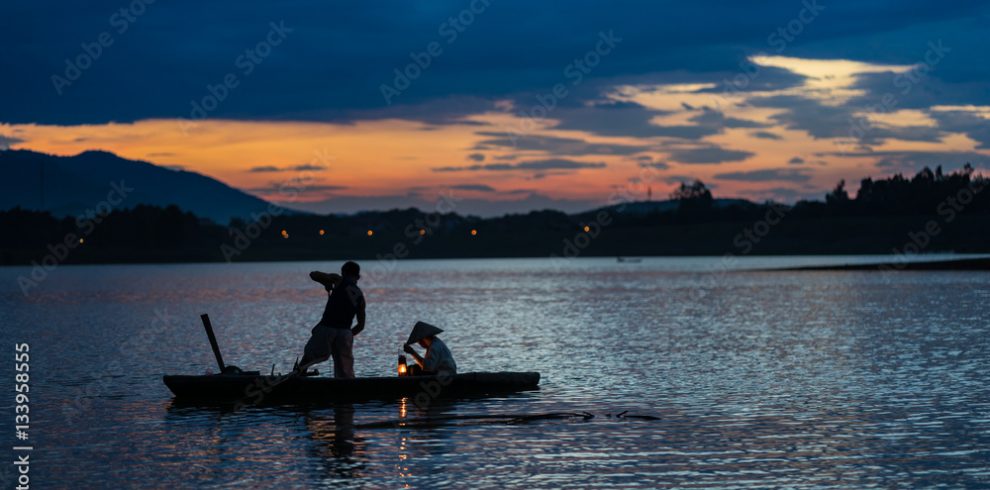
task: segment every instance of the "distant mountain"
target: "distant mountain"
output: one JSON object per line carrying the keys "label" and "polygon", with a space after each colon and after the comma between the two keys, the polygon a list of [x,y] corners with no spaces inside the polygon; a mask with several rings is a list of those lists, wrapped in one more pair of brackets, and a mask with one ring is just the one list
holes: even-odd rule
{"label": "distant mountain", "polygon": [[54,215],[75,216],[96,208],[116,187],[125,186],[127,195],[118,206],[122,210],[141,204],[164,206],[174,204],[201,217],[206,217],[220,224],[227,224],[233,217],[250,217],[251,213],[262,212],[270,206],[268,202],[240,191],[212,178],[197,173],[160,167],[147,162],[124,159],[112,153],[100,151],[87,151],[71,157],[63,157],[25,150],[0,150],[0,209],[8,209],[19,206],[26,209],[50,211]]}

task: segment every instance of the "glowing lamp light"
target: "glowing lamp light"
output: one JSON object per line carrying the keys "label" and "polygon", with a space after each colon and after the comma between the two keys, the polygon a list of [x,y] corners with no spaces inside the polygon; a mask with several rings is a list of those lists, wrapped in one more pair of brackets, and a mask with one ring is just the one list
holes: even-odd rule
{"label": "glowing lamp light", "polygon": [[422,236],[424,236],[426,234],[426,230],[421,228],[419,231],[419,235]]}
{"label": "glowing lamp light", "polygon": [[320,236],[324,236],[326,232],[324,229],[320,229],[319,232],[319,234]]}
{"label": "glowing lamp light", "polygon": [[478,232],[476,229],[472,229],[470,232],[471,236],[477,236]]}
{"label": "glowing lamp light", "polygon": [[79,244],[83,244],[85,241],[85,239],[83,238],[79,238]]}
{"label": "glowing lamp light", "polygon": [[586,233],[590,232],[590,226],[586,225],[583,227],[583,231]]}
{"label": "glowing lamp light", "polygon": [[367,235],[368,237],[372,237],[374,235],[374,231],[370,229],[368,230],[367,231]]}
{"label": "glowing lamp light", "polygon": [[288,234],[287,230],[284,229],[282,230],[281,231],[281,235],[284,239],[288,239],[289,237],[289,232]]}
{"label": "glowing lamp light", "polygon": [[406,376],[408,372],[408,367],[406,363],[406,359],[405,355],[400,354],[398,357],[398,363],[397,370],[398,376]]}

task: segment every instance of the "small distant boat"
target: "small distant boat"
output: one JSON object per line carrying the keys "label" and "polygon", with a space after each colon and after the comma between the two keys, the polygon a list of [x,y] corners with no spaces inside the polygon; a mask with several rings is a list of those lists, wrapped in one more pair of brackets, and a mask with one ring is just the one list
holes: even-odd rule
{"label": "small distant boat", "polygon": [[638,257],[625,257],[619,256],[617,257],[616,258],[617,262],[622,263],[638,263],[642,261],[642,258]]}
{"label": "small distant boat", "polygon": [[381,400],[395,400],[405,397],[417,397],[423,392],[432,399],[443,399],[501,395],[538,389],[540,374],[536,372],[479,372],[458,374],[451,377],[425,376],[372,377],[348,379],[321,377],[288,377],[256,374],[168,375],[163,377],[164,382],[174,395],[177,402],[207,403],[284,404]]}

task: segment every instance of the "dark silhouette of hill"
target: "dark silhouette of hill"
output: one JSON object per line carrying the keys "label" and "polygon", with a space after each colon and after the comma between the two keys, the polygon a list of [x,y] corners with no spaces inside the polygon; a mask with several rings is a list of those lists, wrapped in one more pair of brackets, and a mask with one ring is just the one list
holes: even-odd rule
{"label": "dark silhouette of hill", "polygon": [[140,204],[162,206],[174,204],[205,218],[224,224],[234,217],[246,217],[255,212],[262,212],[269,207],[269,203],[206,176],[193,172],[164,168],[147,162],[124,159],[108,152],[88,151],[68,158],[25,150],[1,150],[0,155],[0,209],[9,209],[16,206],[50,212],[56,216],[76,216],[94,208],[99,203],[107,200],[109,195],[115,200],[125,194],[117,208],[126,209]]}
{"label": "dark silhouette of hill", "polygon": [[865,179],[855,197],[850,197],[841,183],[821,201],[801,201],[794,205],[715,199],[701,181],[684,185],[673,194],[671,201],[621,203],[573,215],[548,210],[484,219],[450,213],[442,214],[410,209],[342,215],[279,214],[254,222],[236,219],[224,227],[173,206],[164,207],[140,205],[90,219],[58,218],[51,214],[17,208],[0,212],[0,229],[18,231],[0,234],[0,263],[43,264],[45,260],[60,262],[129,262],[363,259],[395,260],[409,258],[478,257],[540,257],[686,255],[926,253],[931,252],[990,252],[990,181],[968,167],[949,175],[926,169],[911,178],[898,175],[884,179]]}

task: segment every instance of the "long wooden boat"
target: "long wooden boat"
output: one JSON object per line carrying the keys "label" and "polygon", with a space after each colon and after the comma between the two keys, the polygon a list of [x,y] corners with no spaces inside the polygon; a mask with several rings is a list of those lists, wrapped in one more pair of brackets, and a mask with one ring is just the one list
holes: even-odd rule
{"label": "long wooden boat", "polygon": [[375,400],[394,400],[409,396],[420,406],[436,399],[498,395],[537,389],[540,379],[539,372],[479,372],[453,375],[374,377],[343,379],[297,375],[262,375],[257,371],[244,371],[224,363],[208,314],[202,314],[201,318],[221,374],[203,375],[164,375],[163,380],[179,403],[248,405]]}
{"label": "long wooden boat", "polygon": [[536,372],[476,372],[445,376],[406,376],[341,379],[325,377],[300,377],[261,375],[253,373],[198,375],[164,375],[163,380],[179,402],[249,404],[288,404],[318,402],[393,400],[409,397],[418,403],[436,399],[487,396],[493,396],[538,389],[540,374]]}

